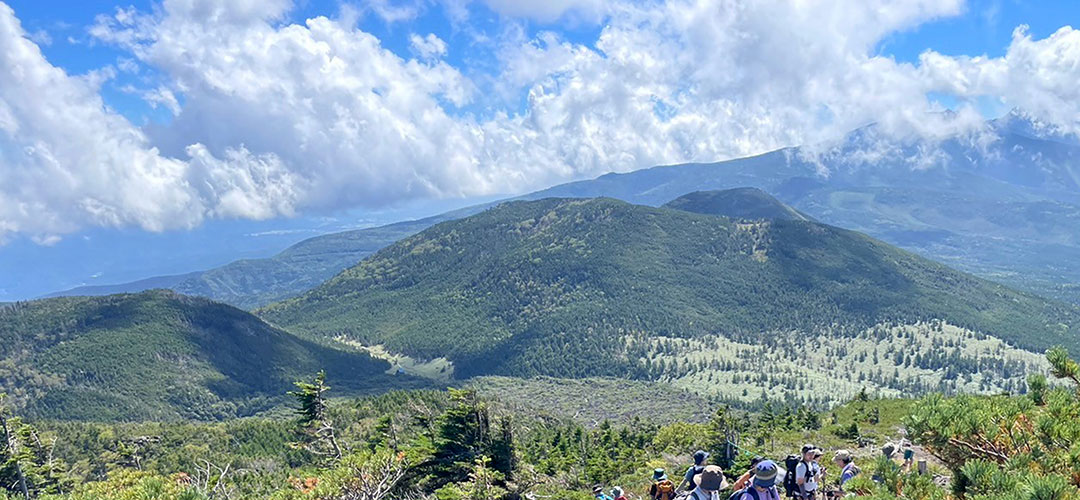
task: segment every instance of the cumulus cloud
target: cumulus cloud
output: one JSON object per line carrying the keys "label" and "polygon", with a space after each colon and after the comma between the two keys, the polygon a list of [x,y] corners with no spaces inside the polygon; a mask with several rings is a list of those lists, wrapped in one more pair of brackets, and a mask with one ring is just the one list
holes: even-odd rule
{"label": "cumulus cloud", "polygon": [[985,96],[998,98],[1009,105],[1019,108],[1064,133],[1080,134],[1080,66],[1080,32],[1066,25],[1042,41],[1033,39],[1024,25],[1014,29],[1012,40],[1005,56],[998,58],[976,57],[950,57],[930,50],[920,56],[921,72],[934,87],[955,95],[971,98]]}
{"label": "cumulus cloud", "polygon": [[[936,18],[957,15],[964,7],[961,0],[804,0],[672,0],[642,3],[616,0],[560,0],[541,2],[483,1],[503,14],[550,22],[575,11],[602,23],[597,40],[574,43],[551,31],[528,36],[511,27],[488,38],[494,45],[494,74],[480,74],[445,62],[454,48],[433,34],[410,36],[411,58],[389,51],[377,37],[356,27],[356,14],[285,23],[293,4],[287,0],[166,0],[151,12],[123,8],[100,18],[89,31],[95,39],[129,52],[133,60],[117,63],[125,73],[148,67],[161,78],[138,93],[151,104],[171,110],[175,119],[140,130],[105,106],[95,86],[110,75],[71,76],[47,63],[6,6],[0,9],[0,79],[19,83],[0,87],[0,234],[16,232],[48,236],[90,225],[135,225],[153,230],[196,225],[207,217],[272,217],[307,209],[382,205],[408,199],[520,192],[571,179],[668,163],[721,160],[799,144],[824,144],[872,121],[883,149],[896,137],[939,139],[980,129],[983,119],[970,105],[948,115],[926,97],[933,91],[965,99],[992,95],[1052,125],[1076,131],[1079,35],[1068,27],[1041,41],[1018,29],[1003,58],[954,57],[928,51],[913,65],[876,53],[881,39]],[[394,23],[417,13],[389,8],[428,5],[370,0],[360,6]],[[911,168],[929,168],[935,157],[932,147]],[[882,151],[866,151],[868,162]]]}
{"label": "cumulus cloud", "polygon": [[[227,158],[228,166],[206,167],[197,173],[189,162],[163,156],[140,130],[104,105],[97,86],[107,77],[97,73],[82,77],[69,75],[47,62],[36,45],[29,40],[9,7],[0,3],[0,81],[5,82],[0,87],[0,240],[14,233],[26,233],[42,244],[56,243],[58,235],[89,225],[108,226],[137,226],[149,230],[195,226],[208,214],[255,217],[273,215],[264,207],[247,208],[234,189],[217,192],[223,186],[237,186],[258,194],[280,176],[264,173],[247,158]],[[232,172],[254,171],[258,177],[236,180],[236,174],[214,176],[222,168]],[[274,195],[284,201],[275,201],[274,209],[285,213],[288,197]]]}

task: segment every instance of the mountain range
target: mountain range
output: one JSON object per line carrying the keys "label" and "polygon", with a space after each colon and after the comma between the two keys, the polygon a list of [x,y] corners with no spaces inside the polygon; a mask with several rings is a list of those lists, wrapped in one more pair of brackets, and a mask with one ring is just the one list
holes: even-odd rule
{"label": "mountain range", "polygon": [[[916,363],[892,351],[904,344],[925,370],[951,356],[963,374],[1022,372],[1006,366],[1018,351],[1040,351],[1053,345],[1080,346],[1080,309],[1024,293],[949,268],[864,235],[808,220],[790,217],[746,219],[706,214],[733,197],[732,192],[696,193],[666,204],[683,209],[657,208],[608,199],[550,199],[508,202],[465,219],[443,222],[380,251],[305,294],[258,310],[257,314],[273,324],[315,338],[351,341],[422,359],[448,357],[458,378],[486,375],[578,377],[605,376],[656,379],[685,377],[669,368],[697,359],[693,367],[718,372],[744,372],[748,369],[701,357],[723,343],[734,343],[742,355],[766,346],[778,365],[799,360],[801,343],[828,340],[836,350],[833,365],[855,361],[843,344],[878,336],[878,348],[889,348],[887,365],[875,347],[872,364],[880,377],[873,385],[915,391],[897,374],[891,383],[880,369]],[[969,340],[997,339],[994,349],[972,354],[961,347]],[[683,359],[656,364],[669,349],[686,350]],[[929,345],[923,346],[906,336],[924,330]],[[761,203],[756,191],[734,193]]]}
{"label": "mountain range", "polygon": [[669,383],[693,393],[738,404],[751,404],[765,398],[820,405],[834,404],[866,388],[883,395],[912,395],[938,389],[946,392],[1016,390],[1026,373],[1046,368],[1037,352],[1055,344],[1079,348],[1080,309],[959,272],[854,231],[819,223],[757,189],[687,193],[656,208],[608,198],[557,198],[506,202],[475,214],[440,222],[385,247],[300,296],[269,304],[252,314],[224,304],[163,290],[95,297],[56,298],[0,305],[0,381],[12,394],[20,413],[36,417],[101,420],[218,418],[255,414],[279,405],[292,382],[324,368],[341,395],[429,384],[416,376],[446,383],[482,375],[629,378]]}
{"label": "mountain range", "polygon": [[[893,139],[871,126],[853,132],[837,146],[788,148],[758,156],[716,163],[663,166],[566,184],[523,196],[517,199],[612,197],[637,204],[657,206],[692,191],[755,187],[771,193],[806,217],[861,232],[964,271],[1052,298],[1080,303],[1080,223],[1080,143],[1044,130],[1018,112],[988,123],[983,131],[935,141]],[[382,247],[439,222],[472,215],[494,204],[487,203],[433,217],[370,229],[319,236],[300,243],[269,259],[249,259],[183,277],[167,287],[181,292],[209,297],[249,309],[304,292]],[[146,289],[150,283],[138,282],[103,288],[80,288],[59,293],[65,295],[129,292]]]}

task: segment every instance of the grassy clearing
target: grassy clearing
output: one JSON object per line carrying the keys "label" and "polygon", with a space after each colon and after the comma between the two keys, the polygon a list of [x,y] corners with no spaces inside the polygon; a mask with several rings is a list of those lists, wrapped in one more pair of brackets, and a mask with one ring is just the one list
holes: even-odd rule
{"label": "grassy clearing", "polygon": [[936,391],[951,393],[993,393],[1022,388],[1026,373],[1047,371],[1047,364],[1041,355],[1013,347],[1002,341],[942,322],[926,322],[907,325],[877,325],[854,337],[793,332],[774,336],[763,344],[743,343],[719,336],[694,339],[655,338],[656,349],[650,355],[653,363],[665,363],[665,375],[660,379],[682,389],[703,395],[750,403],[764,399],[807,402],[822,408],[852,400],[863,388],[876,397],[902,397]]}

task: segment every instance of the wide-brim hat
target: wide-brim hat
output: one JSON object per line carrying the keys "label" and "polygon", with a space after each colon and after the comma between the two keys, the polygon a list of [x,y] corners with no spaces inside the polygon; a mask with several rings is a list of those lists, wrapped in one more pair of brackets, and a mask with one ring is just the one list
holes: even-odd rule
{"label": "wide-brim hat", "polygon": [[779,469],[773,461],[769,460],[764,460],[756,465],[754,469],[753,484],[756,486],[763,488],[769,488],[774,486],[777,478]]}
{"label": "wide-brim hat", "polygon": [[657,481],[663,480],[667,478],[666,472],[665,469],[660,468],[653,470],[653,479]]}
{"label": "wide-brim hat", "polygon": [[723,474],[723,470],[719,466],[709,465],[704,468],[702,472],[694,476],[694,481],[701,489],[705,490],[716,491],[724,489],[728,486],[726,478]]}

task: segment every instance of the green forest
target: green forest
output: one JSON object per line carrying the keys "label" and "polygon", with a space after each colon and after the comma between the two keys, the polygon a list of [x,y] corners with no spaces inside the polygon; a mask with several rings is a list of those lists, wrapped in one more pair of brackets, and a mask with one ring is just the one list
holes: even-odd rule
{"label": "green forest", "polygon": [[[0,455],[0,491],[10,499],[74,500],[239,499],[366,499],[509,500],[527,498],[587,499],[594,484],[623,487],[632,499],[643,498],[652,469],[663,466],[677,477],[694,449],[712,450],[712,459],[734,477],[744,471],[751,454],[781,459],[807,441],[830,449],[853,448],[863,471],[846,489],[871,498],[946,499],[1064,500],[1077,498],[1080,488],[1080,367],[1061,347],[1047,352],[1052,378],[1032,373],[1020,394],[946,397],[935,393],[920,400],[876,399],[863,392],[846,404],[826,412],[769,403],[753,413],[716,405],[700,422],[676,421],[664,424],[642,419],[585,426],[570,419],[501,410],[472,390],[413,390],[360,398],[335,398],[322,372],[297,383],[289,393],[292,409],[287,414],[205,423],[136,422],[112,424],[25,419],[13,414],[5,397],[1,417],[4,440]],[[914,442],[929,465],[924,473],[882,456],[878,447],[903,433]]]}
{"label": "green forest", "polygon": [[449,358],[457,378],[485,375],[578,377],[599,376],[654,379],[660,374],[646,355],[657,338],[694,339],[716,336],[759,346],[775,335],[801,334],[853,338],[878,325],[939,321],[998,338],[1024,350],[1041,351],[1058,344],[1077,348],[1080,309],[1019,292],[950,269],[855,232],[803,220],[745,220],[630,204],[610,199],[547,199],[533,202],[509,202],[465,219],[443,223],[388,247],[300,297],[268,306],[256,313],[275,325],[316,338],[342,338],[423,359]]}

